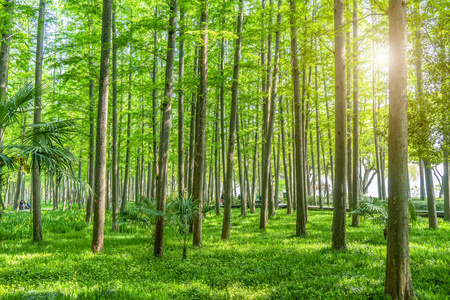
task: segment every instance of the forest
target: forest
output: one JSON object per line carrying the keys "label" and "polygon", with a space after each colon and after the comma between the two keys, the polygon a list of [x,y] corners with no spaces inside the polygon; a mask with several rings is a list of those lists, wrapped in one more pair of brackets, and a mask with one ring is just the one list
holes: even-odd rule
{"label": "forest", "polygon": [[0,299],[434,299],[447,299],[450,294],[450,191],[448,152],[450,148],[450,2],[443,0],[306,0],[0,0]]}

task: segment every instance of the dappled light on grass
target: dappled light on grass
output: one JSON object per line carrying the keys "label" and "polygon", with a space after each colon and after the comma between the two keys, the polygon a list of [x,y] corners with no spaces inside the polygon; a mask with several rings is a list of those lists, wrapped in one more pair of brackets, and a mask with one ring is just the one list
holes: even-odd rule
{"label": "dappled light on grass", "polygon": [[[366,220],[357,229],[348,225],[348,252],[337,252],[331,249],[331,226],[332,212],[310,212],[310,220],[307,225],[308,235],[301,238],[295,237],[295,215],[286,216],[284,210],[277,211],[277,218],[269,220],[266,232],[258,230],[258,213],[241,219],[238,210],[233,210],[231,240],[223,242],[220,237],[222,217],[209,214],[204,220],[203,247],[189,247],[188,259],[182,260],[178,236],[171,230],[166,230],[165,253],[164,258],[156,259],[152,256],[152,238],[149,230],[137,227],[123,233],[106,230],[104,254],[94,255],[90,252],[91,227],[61,233],[44,226],[45,241],[33,245],[30,236],[3,241],[0,257],[0,294],[3,299],[51,298],[58,299],[90,299],[95,298],[118,299],[193,299],[260,298],[335,299],[349,298],[364,299],[371,298],[382,299],[385,271],[386,243],[383,236],[383,226]],[[449,223],[441,222],[439,230],[427,230],[427,220],[421,218],[411,226],[411,268],[417,294],[420,298],[443,299],[450,294],[448,267],[450,263]],[[61,222],[66,218],[48,211],[44,217]],[[15,219],[15,215],[6,215],[5,222]],[[75,215],[74,219],[83,211],[66,213]]]}

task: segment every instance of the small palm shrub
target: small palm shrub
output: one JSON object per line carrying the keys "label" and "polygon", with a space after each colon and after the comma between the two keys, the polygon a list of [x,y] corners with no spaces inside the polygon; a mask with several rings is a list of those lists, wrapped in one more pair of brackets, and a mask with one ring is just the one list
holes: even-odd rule
{"label": "small palm shrub", "polygon": [[183,259],[187,258],[187,237],[189,233],[189,228],[188,224],[192,223],[194,218],[199,214],[198,202],[194,200],[192,196],[184,195],[177,197],[169,198],[165,213],[156,209],[156,200],[152,199],[151,200],[141,195],[138,202],[125,211],[120,214],[119,219],[119,231],[127,230],[127,225],[135,225],[145,227],[153,231],[157,218],[165,217],[169,226],[173,229],[180,238],[183,249]]}
{"label": "small palm shrub", "polygon": [[[199,216],[199,210],[198,201],[195,201],[192,196],[186,194],[174,198],[168,203],[167,210],[169,222],[174,230],[177,232],[180,237],[180,241],[183,247],[183,259],[187,259],[187,238],[189,231],[188,224],[192,224],[194,217]],[[202,212],[205,213],[205,210]]]}

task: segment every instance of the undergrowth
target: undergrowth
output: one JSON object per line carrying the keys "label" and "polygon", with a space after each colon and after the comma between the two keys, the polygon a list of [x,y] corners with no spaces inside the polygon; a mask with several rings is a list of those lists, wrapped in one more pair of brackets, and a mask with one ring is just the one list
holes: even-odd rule
{"label": "undergrowth", "polygon": [[[188,259],[182,259],[182,246],[174,230],[166,230],[164,257],[159,259],[152,257],[151,231],[135,226],[121,232],[111,232],[111,215],[107,215],[104,253],[95,255],[91,253],[92,227],[84,226],[84,211],[43,212],[44,241],[37,243],[31,243],[30,216],[26,213],[4,215],[1,234],[8,236],[0,250],[0,299],[247,299],[384,299],[384,288],[386,245],[383,235],[383,226],[363,219],[359,228],[351,227],[349,217],[347,230],[348,252],[336,252],[331,249],[331,234],[332,212],[310,211],[306,237],[301,238],[295,237],[295,214],[287,216],[286,211],[279,209],[276,218],[270,220],[265,233],[258,229],[259,213],[244,218],[239,216],[240,210],[233,210],[231,241],[222,241],[220,237],[222,217],[209,212],[203,222],[203,247],[190,247]],[[410,254],[411,272],[416,293],[419,299],[447,299],[450,292],[450,225],[440,220],[440,230],[429,230],[426,218],[421,218],[410,226]],[[12,233],[11,228],[21,228]]]}

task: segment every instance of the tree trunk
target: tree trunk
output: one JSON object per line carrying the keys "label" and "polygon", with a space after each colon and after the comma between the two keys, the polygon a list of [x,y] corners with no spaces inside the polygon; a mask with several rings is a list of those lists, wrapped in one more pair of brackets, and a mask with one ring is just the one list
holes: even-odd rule
{"label": "tree trunk", "polygon": [[[267,76],[268,78],[266,87],[271,98],[265,100],[263,123],[264,139],[262,153],[262,197],[261,206],[260,229],[265,229],[267,221],[267,209],[266,207],[268,202],[272,203],[270,215],[274,215],[273,208],[273,195],[268,193],[268,187],[271,183],[271,177],[268,176],[270,172],[271,151],[272,149],[275,114],[275,107],[279,77],[280,38],[281,16],[280,8],[283,1],[279,0],[278,3],[277,26],[275,52],[275,57],[272,80],[271,87],[269,87],[270,74],[271,44],[272,40],[271,31],[269,28],[268,49]],[[270,24],[272,24],[272,19],[270,16]],[[270,3],[272,8],[272,0]]]}
{"label": "tree trunk", "polygon": [[336,156],[335,169],[335,177],[333,203],[334,208],[333,213],[332,236],[332,248],[336,250],[347,250],[346,237],[346,189],[345,185],[346,179],[346,112],[346,97],[345,74],[345,32],[342,26],[344,23],[344,0],[335,0],[335,12],[334,16],[335,24],[335,93],[336,100],[335,109],[335,152]]}
{"label": "tree trunk", "polygon": [[131,44],[129,47],[130,58],[129,56],[129,79],[128,102],[127,125],[127,141],[126,158],[126,162],[124,180],[122,194],[122,199],[120,212],[124,212],[125,211],[127,200],[128,202],[129,191],[132,187],[129,186],[130,160],[130,154],[131,148],[130,150],[131,138],[131,115],[132,83],[132,71],[133,69],[131,52],[132,54]]}
{"label": "tree trunk", "polygon": [[[157,125],[156,121],[157,109],[156,105],[157,89],[156,81],[157,71],[157,32],[156,28],[154,32],[153,49],[154,53],[153,54],[152,79],[153,88],[152,93],[152,116],[153,150],[153,174],[152,179],[153,181],[151,194],[151,198],[155,198],[157,197],[156,193],[159,167],[158,164],[158,155],[157,132]],[[159,18],[158,17],[158,10],[156,5],[155,8],[155,19]]]}
{"label": "tree trunk", "polygon": [[[205,169],[206,157],[205,158],[206,136],[207,97],[207,73],[208,51],[208,0],[204,0],[200,2],[201,10],[201,18],[200,22],[201,26],[201,40],[200,55],[199,59],[200,63],[200,79],[199,94],[197,97],[196,118],[195,139],[193,186],[193,197],[198,203],[199,211],[201,212],[203,208],[203,193],[204,181],[202,176]],[[203,214],[199,213],[193,220],[193,246],[201,246],[202,240],[202,224]]]}
{"label": "tree trunk", "polygon": [[310,140],[310,144],[311,162],[312,178],[311,183],[313,202],[314,206],[318,205],[317,204],[316,189],[316,179],[315,164],[315,160],[313,148],[314,148],[313,137],[313,133],[311,129],[309,134]]}
{"label": "tree trunk", "polygon": [[231,102],[230,121],[227,156],[226,174],[224,188],[225,205],[221,239],[230,240],[231,220],[231,209],[233,196],[232,189],[232,176],[234,168],[234,151],[235,145],[236,127],[238,124],[238,119],[237,115],[238,105],[239,80],[240,60],[241,55],[242,33],[243,20],[244,0],[241,0],[240,3],[238,20],[236,32],[238,38],[235,43],[234,63],[233,70],[232,97]]}
{"label": "tree trunk", "polygon": [[[189,176],[188,185],[188,193],[192,196],[193,181],[194,159],[195,138],[196,118],[195,120],[196,112],[195,100],[197,96],[194,92],[192,95],[191,113],[190,120],[190,133],[189,156],[189,171],[188,178]],[[198,66],[199,62],[198,57],[198,52],[197,47],[195,51],[196,53],[194,61],[194,73],[197,77],[198,73]]]}
{"label": "tree trunk", "polygon": [[[40,171],[38,164],[35,157],[32,164],[32,179],[33,189],[32,194],[33,216],[33,241],[42,241],[41,208],[41,194]],[[38,87],[42,85],[43,44],[44,32],[45,8],[45,0],[40,0],[39,9],[38,26],[37,39],[35,73],[35,87]],[[35,97],[34,118],[34,124],[37,124],[41,122],[41,97],[37,93]]]}
{"label": "tree trunk", "polygon": [[316,139],[317,157],[318,185],[319,205],[320,209],[323,209],[322,187],[321,167],[320,160],[320,140],[319,119],[319,110],[318,89],[318,68],[316,63],[315,68],[315,87],[316,93],[315,98],[315,102],[316,124]]}
{"label": "tree trunk", "polygon": [[116,12],[114,7],[112,18],[113,18],[112,28],[113,32],[113,71],[112,69],[113,81],[112,80],[113,87],[112,104],[113,108],[112,149],[112,184],[111,182],[112,190],[112,231],[118,231],[118,219],[119,205],[118,172],[118,150],[117,143],[118,145],[117,126],[117,84],[117,45],[116,40],[117,36],[116,27]]}
{"label": "tree trunk", "polygon": [[282,146],[283,166],[284,174],[286,190],[287,213],[288,215],[292,214],[292,204],[290,192],[290,172],[287,165],[286,154],[287,156],[286,145],[285,137],[284,122],[283,101],[283,97],[281,95],[279,98],[279,110],[280,118],[281,140]]}
{"label": "tree trunk", "polygon": [[[219,121],[217,121],[216,124],[215,145],[214,157],[215,163],[214,162],[215,174],[215,205],[216,215],[221,215],[220,206],[220,197],[221,193],[220,188],[220,178],[221,180],[220,173],[220,151],[218,145],[220,137],[220,134]],[[219,119],[219,110],[217,106],[216,111],[216,120],[220,120]]]}
{"label": "tree trunk", "polygon": [[295,127],[295,148],[296,184],[297,194],[296,192],[297,206],[296,233],[297,236],[302,236],[306,235],[305,205],[303,180],[303,167],[301,163],[303,160],[302,154],[303,150],[303,136],[301,128],[302,126],[300,92],[300,84],[297,47],[297,28],[296,23],[297,17],[295,0],[290,0],[290,9],[291,13],[290,18],[291,44],[292,73],[292,77],[294,94]]}
{"label": "tree trunk", "polygon": [[180,89],[178,95],[178,194],[179,196],[183,195],[185,187],[184,186],[184,99],[183,88],[184,66],[184,49],[185,45],[184,34],[184,29],[185,11],[183,5],[180,5],[180,35],[181,39],[179,43],[179,80],[181,84]]}
{"label": "tree trunk", "polygon": [[432,168],[429,159],[424,159],[425,175],[427,198],[428,213],[429,227],[431,229],[437,229],[438,227],[436,207],[434,191],[433,177],[432,172]]}
{"label": "tree trunk", "polygon": [[[450,221],[450,189],[449,168],[448,153],[445,149],[444,152],[444,167],[443,165],[444,170],[443,183],[444,203],[444,220],[446,221]],[[444,136],[444,140],[448,145],[449,140],[448,136]]]}
{"label": "tree trunk", "polygon": [[241,212],[241,216],[246,216],[246,193],[243,170],[242,161],[242,152],[240,131],[239,124],[239,116],[236,112],[236,136],[238,152],[238,158],[239,174],[240,192]]}
{"label": "tree trunk", "polygon": [[[350,209],[354,209],[358,206],[359,202],[360,189],[359,176],[359,130],[359,106],[358,99],[359,95],[358,76],[358,26],[357,0],[353,0],[353,64],[354,62],[353,71],[353,156],[353,185],[352,183],[353,193],[352,191],[353,196],[351,205]],[[359,226],[359,215],[352,215],[352,226]]]}
{"label": "tree trunk", "polygon": [[[332,141],[330,126],[328,126],[328,144],[329,150],[328,148],[330,159],[330,165],[331,181],[332,189],[334,192],[335,182],[334,169],[334,165]],[[327,94],[326,78],[324,73],[324,90],[326,106],[326,112],[327,120],[330,120],[331,118],[329,111],[329,106]],[[327,197],[327,205],[330,205],[330,201]]]}
{"label": "tree trunk", "polygon": [[[374,140],[374,144],[376,160],[376,165],[378,196],[379,199],[382,199],[382,190],[381,165],[379,152],[378,139],[378,133],[377,126],[378,128],[377,119],[377,103],[375,83],[376,83],[375,64],[375,42],[373,39],[372,44],[372,85],[373,107],[373,122]],[[374,26],[372,22],[372,32]]]}
{"label": "tree trunk", "polygon": [[105,214],[106,162],[107,134],[108,108],[109,77],[110,63],[111,18],[112,0],[103,0],[103,6],[102,27],[100,73],[97,124],[95,167],[94,196],[94,219],[93,230],[92,251],[95,253],[103,251],[104,231]]}
{"label": "tree trunk", "polygon": [[[14,4],[12,0],[6,0],[3,6],[4,12],[8,15],[10,15],[6,17],[6,28],[1,34],[1,40],[0,65],[0,98],[2,102],[6,99],[6,95],[8,80],[8,71],[10,51],[10,41],[12,13],[12,9]],[[3,128],[0,131],[0,147],[3,146],[3,139],[4,135]]]}
{"label": "tree trunk", "polygon": [[[347,170],[346,174],[347,186],[347,195],[348,199],[347,204],[353,204],[353,189],[352,182],[353,184],[352,171],[352,114],[346,114],[347,124],[347,145],[346,152],[347,150],[346,159],[346,164]],[[346,85],[347,107],[350,111],[352,109],[351,96],[351,79],[350,64],[351,62],[349,57],[346,66],[346,74],[347,80]],[[347,31],[346,36],[346,48],[350,50],[350,31]]]}
{"label": "tree trunk", "polygon": [[[86,207],[86,217],[85,219],[87,224],[90,224],[92,221],[93,199],[94,197],[93,193],[94,189],[95,165],[94,167],[95,159],[95,114],[94,112],[95,108],[94,85],[94,73],[93,66],[92,55],[93,47],[91,42],[89,48],[89,87],[90,111],[89,120],[90,124],[89,143],[89,171],[88,175],[89,179],[89,184],[91,191],[87,198]],[[89,31],[90,37],[92,34],[92,18],[89,14]]]}
{"label": "tree trunk", "polygon": [[389,0],[389,36],[390,56],[396,59],[390,59],[389,68],[389,136],[388,145],[389,171],[389,191],[387,237],[387,254],[385,288],[385,293],[394,299],[415,299],[409,264],[409,246],[408,209],[409,191],[408,178],[407,101],[407,55],[406,24],[406,0]]}
{"label": "tree trunk", "polygon": [[[279,184],[280,164],[280,134],[278,134],[277,143],[277,149],[276,164],[274,164],[275,169],[276,167],[275,176],[275,187],[274,200],[274,204],[275,210],[278,206],[279,196]],[[272,216],[276,216],[276,212],[274,209],[274,212]],[[275,154],[274,152],[274,156],[275,158]]]}
{"label": "tree trunk", "polygon": [[[161,212],[165,212],[166,200],[167,176],[169,149],[171,117],[173,85],[174,65],[175,57],[174,53],[175,43],[176,21],[177,9],[177,0],[172,0],[170,3],[170,10],[168,34],[167,56],[166,63],[165,83],[164,100],[162,104],[162,113],[160,141],[158,165],[159,169],[157,179],[156,194],[157,210]],[[164,237],[165,217],[158,217],[155,226],[154,249],[153,255],[156,257],[162,257],[164,248]]]}

